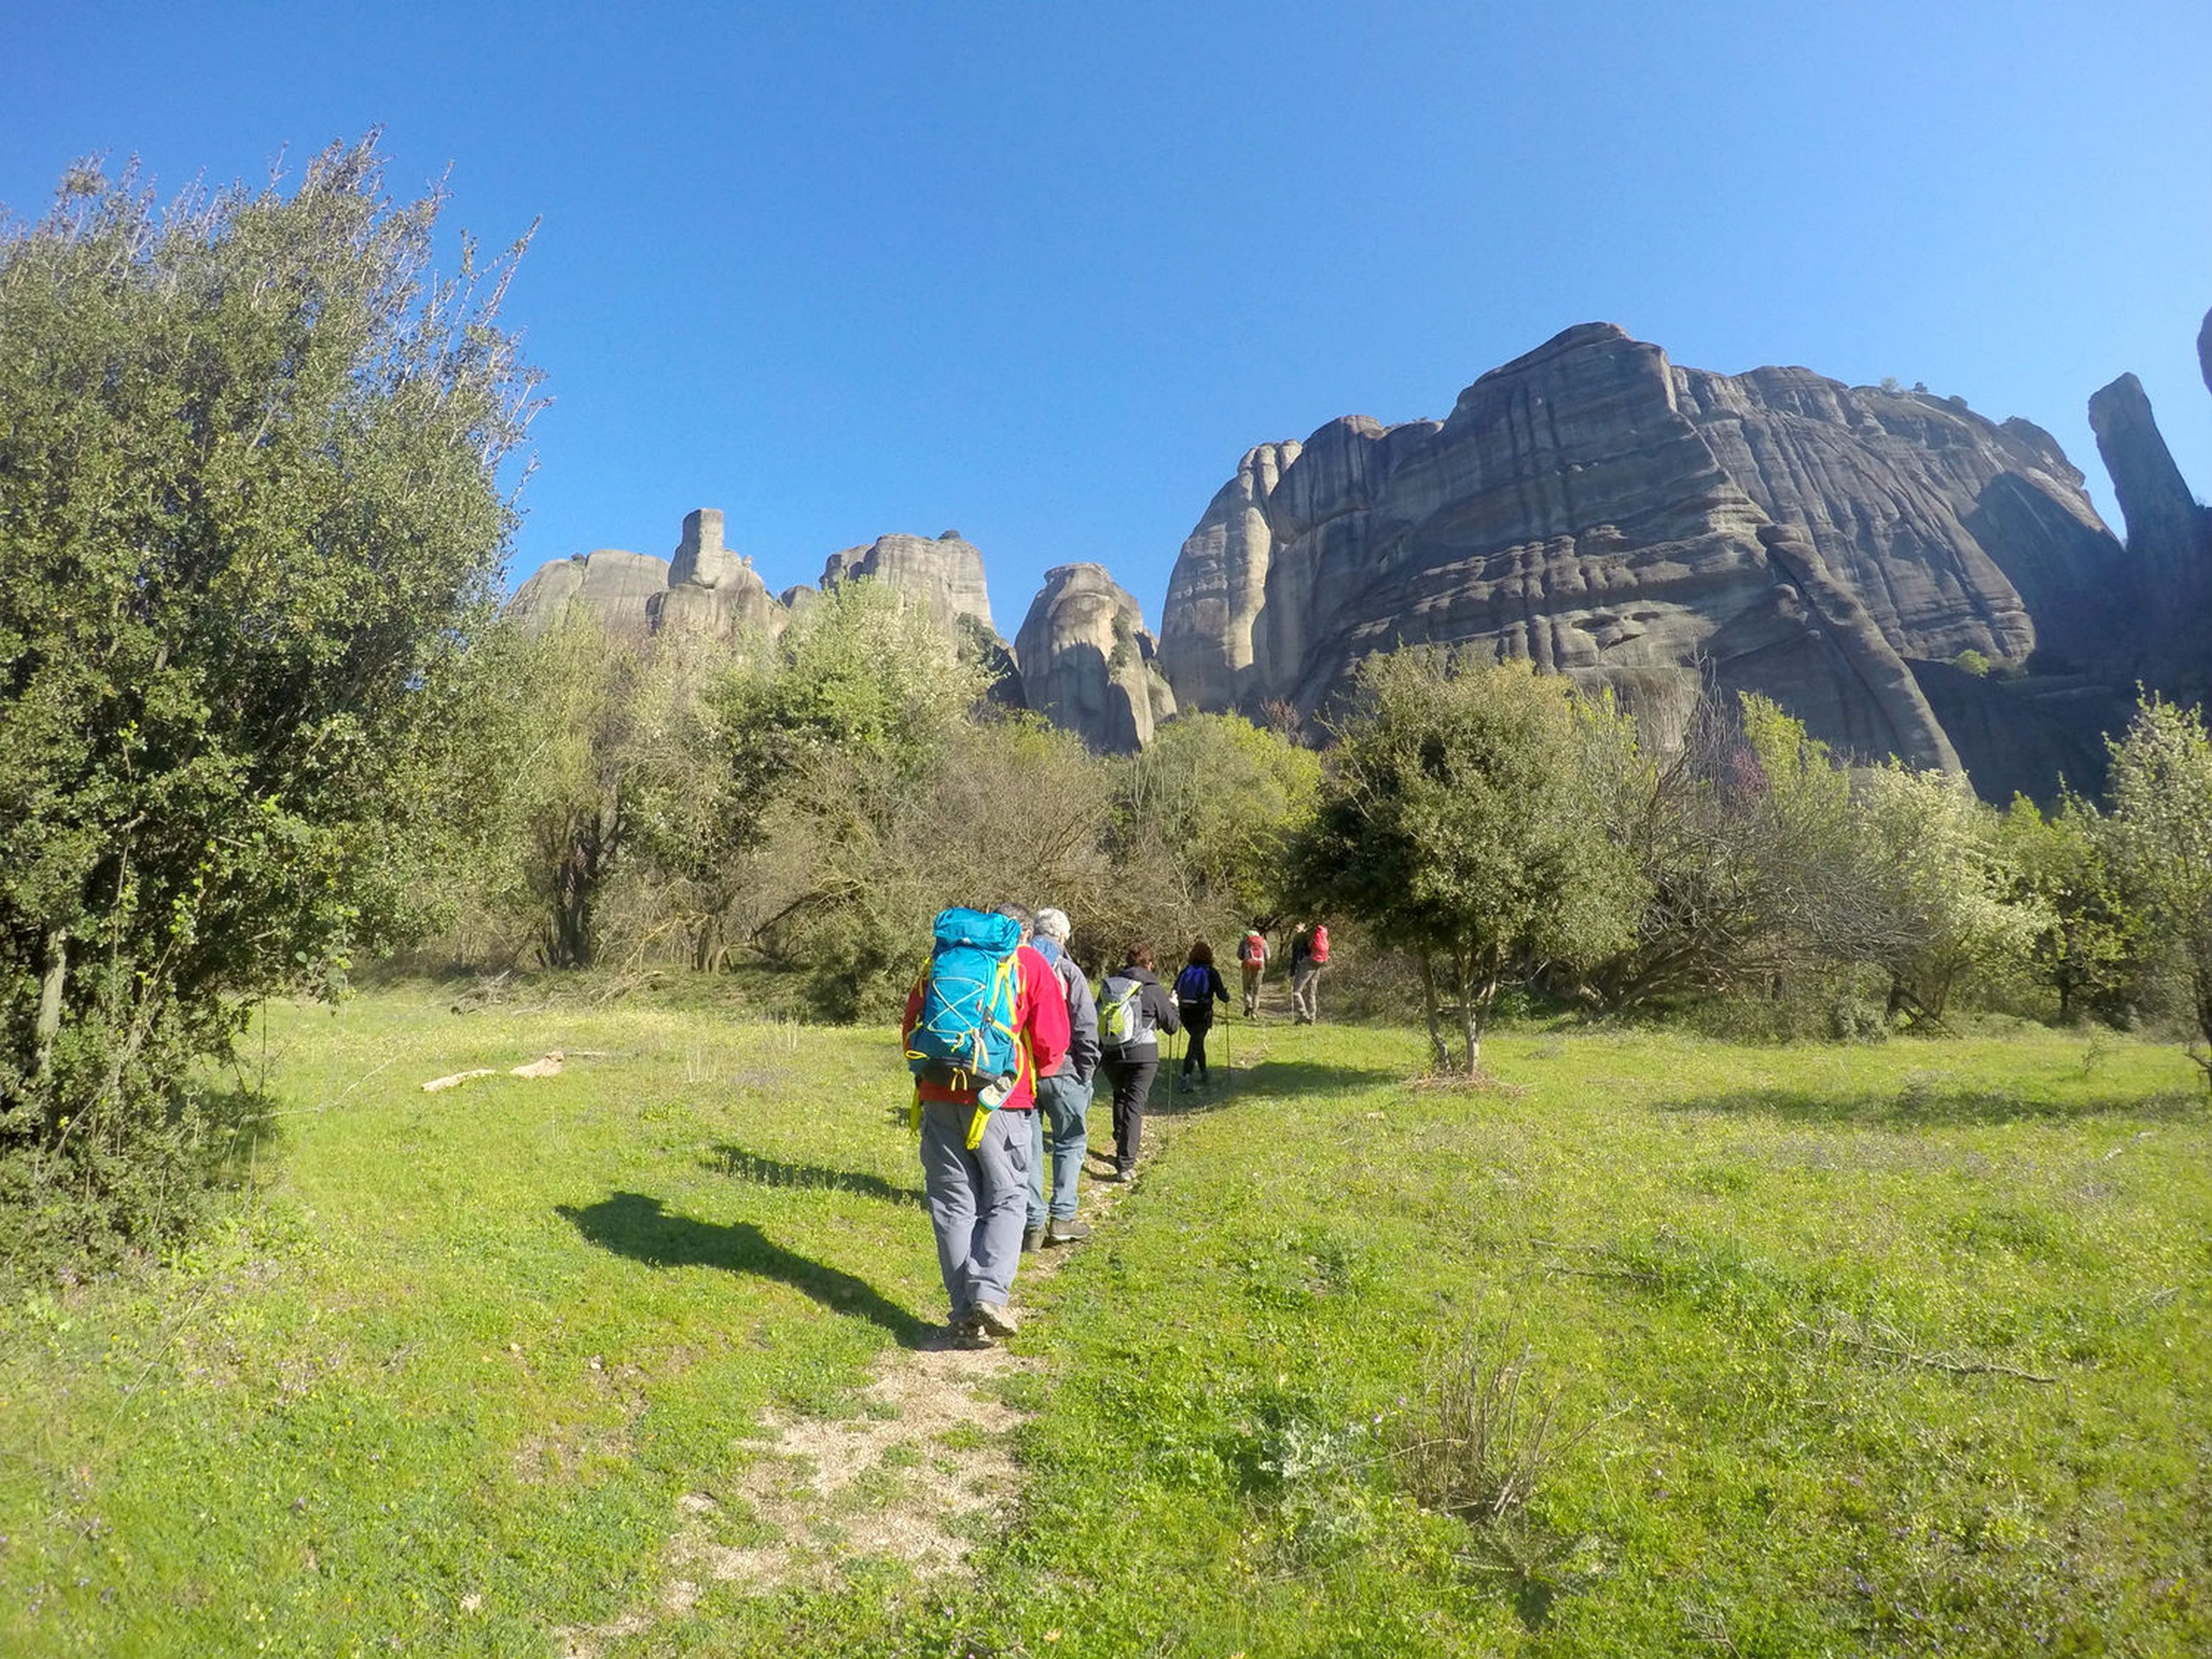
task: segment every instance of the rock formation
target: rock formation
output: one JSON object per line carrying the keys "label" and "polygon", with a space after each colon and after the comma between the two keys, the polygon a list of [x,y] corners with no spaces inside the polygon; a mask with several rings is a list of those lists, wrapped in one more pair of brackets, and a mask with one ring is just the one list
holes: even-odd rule
{"label": "rock formation", "polygon": [[722,512],[702,507],[685,516],[680,543],[670,563],[668,586],[647,601],[648,615],[656,633],[681,633],[725,640],[747,631],[779,633],[788,620],[788,613],[769,595],[765,583],[747,560],[724,546]]}
{"label": "rock formation", "polygon": [[[1971,770],[1982,787],[2063,764],[2076,779],[2096,773],[2113,700],[2104,682],[2036,684],[2024,671],[2110,664],[2110,641],[2142,607],[2158,577],[2105,530],[2056,442],[2025,421],[1988,422],[1954,397],[1844,385],[1799,368],[1767,368],[1733,377],[1682,368],[1610,324],[1575,327],[1474,383],[1446,420],[1386,427],[1357,416],[1248,453],[1181,550],[1163,613],[1160,662],[1183,708],[1259,709],[1279,698],[1310,715],[1328,707],[1365,655],[1401,645],[1435,644],[1524,657],[1591,685],[1609,684],[1663,738],[1703,676],[1773,697],[1843,752]],[[2017,729],[2054,715],[2032,758]],[[1948,664],[1959,660],[1999,671],[1986,680]]]}
{"label": "rock formation", "polygon": [[[779,634],[792,617],[820,599],[820,589],[800,583],[773,598],[749,560],[725,545],[723,513],[703,507],[685,515],[679,544],[667,559],[605,549],[545,565],[522,584],[508,604],[508,614],[529,632],[543,632],[574,605],[597,618],[610,631],[632,636],[678,632],[728,639],[750,629]],[[823,588],[863,578],[881,582],[925,608],[949,636],[965,644],[996,644],[981,552],[952,531],[934,540],[895,533],[831,556],[823,571]]]}
{"label": "rock formation", "polygon": [[[2134,373],[2125,373],[2091,397],[2089,420],[2126,522],[2127,547],[2170,613],[2200,620],[2212,594],[2212,512],[2195,500],[2158,427],[2145,391]],[[2212,315],[2208,315],[2206,334],[2200,337],[2200,356],[2212,340]]]}
{"label": "rock formation", "polygon": [[990,635],[995,633],[981,552],[955,531],[948,530],[933,541],[906,534],[888,534],[867,545],[847,549],[831,556],[823,569],[821,587],[863,577],[873,578],[926,605],[943,628],[957,636],[957,619],[963,614],[974,617]]}
{"label": "rock formation", "polygon": [[668,586],[670,563],[666,560],[617,549],[603,549],[543,565],[520,586],[509,602],[505,612],[526,633],[537,634],[551,628],[573,604],[596,619],[610,632],[638,638],[652,632],[649,604]]}
{"label": "rock formation", "polygon": [[1078,733],[1094,749],[1114,753],[1133,753],[1149,742],[1157,723],[1174,715],[1175,699],[1154,664],[1154,645],[1135,601],[1097,563],[1074,563],[1050,569],[1023,622],[1014,648],[1026,706]]}

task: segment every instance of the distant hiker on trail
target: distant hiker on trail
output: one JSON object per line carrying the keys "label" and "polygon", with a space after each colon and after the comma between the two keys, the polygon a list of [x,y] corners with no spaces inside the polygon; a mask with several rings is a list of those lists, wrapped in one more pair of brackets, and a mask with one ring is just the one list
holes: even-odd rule
{"label": "distant hiker on trail", "polygon": [[1239,942],[1237,957],[1242,976],[1243,1015],[1249,1020],[1256,1018],[1260,990],[1268,955],[1264,929],[1255,919]]}
{"label": "distant hiker on trail", "polygon": [[1326,925],[1301,923],[1291,940],[1290,950],[1294,1023],[1312,1025],[1318,1020],[1318,979],[1320,968],[1328,962],[1329,944]]}
{"label": "distant hiker on trail", "polygon": [[916,1107],[927,1198],[955,1339],[976,1344],[1014,1335],[1019,1320],[1008,1305],[1020,1246],[1038,1074],[1057,1069],[1070,1044],[1066,1001],[1049,962],[1025,943],[1029,917],[1016,906],[994,914],[953,907],[936,918],[931,964],[908,995],[902,1028],[908,1062],[916,1077]]}
{"label": "distant hiker on trail", "polygon": [[1192,945],[1185,963],[1174,982],[1174,995],[1179,1017],[1188,1037],[1188,1046],[1183,1058],[1179,1088],[1189,1089],[1194,1065],[1201,1085],[1211,1082],[1205,1043],[1214,1019],[1214,1002],[1229,1005],[1229,993],[1215,966],[1211,945],[1202,938]]}
{"label": "distant hiker on trail", "polygon": [[[1052,907],[1036,912],[1033,948],[1051,963],[1064,995],[1070,1027],[1069,1048],[1058,1066],[1042,1072],[1038,1087],[1039,1109],[1033,1117],[1027,1226],[1022,1243],[1024,1251],[1089,1237],[1090,1227],[1077,1218],[1079,1174],[1087,1149],[1087,1115],[1100,1053],[1097,1012],[1088,979],[1065,948],[1071,925],[1065,913]],[[1044,1186],[1044,1156],[1049,1147],[1052,1173],[1049,1206]]]}
{"label": "distant hiker on trail", "polygon": [[1148,946],[1130,946],[1124,965],[1106,976],[1097,996],[1102,1050],[1102,1069],[1112,1088],[1116,1144],[1114,1179],[1126,1182],[1134,1177],[1140,1154],[1145,1106],[1159,1063],[1159,1031],[1175,1033],[1182,1029],[1178,1012],[1153,972],[1154,957]]}

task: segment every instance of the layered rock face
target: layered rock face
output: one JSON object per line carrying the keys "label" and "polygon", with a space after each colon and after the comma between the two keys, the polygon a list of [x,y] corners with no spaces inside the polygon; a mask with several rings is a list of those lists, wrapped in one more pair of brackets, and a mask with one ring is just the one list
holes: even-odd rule
{"label": "layered rock face", "polygon": [[946,631],[957,633],[957,619],[963,614],[976,618],[988,632],[995,636],[982,554],[955,531],[947,531],[934,540],[903,534],[888,534],[865,546],[847,549],[831,556],[824,568],[820,586],[826,588],[844,581],[871,577],[923,603]]}
{"label": "layered rock face", "polygon": [[[2136,376],[2127,372],[2097,391],[2089,402],[2090,423],[2125,519],[2129,549],[2145,572],[2170,614],[2198,625],[2212,597],[2212,512],[2195,500],[2158,427],[2146,393]],[[2198,345],[2212,388],[2212,314]]]}
{"label": "layered rock face", "polygon": [[[1936,671],[1968,650],[2006,670],[2042,650],[2086,661],[2144,601],[2140,567],[2101,524],[2056,443],[2026,422],[1989,423],[1956,400],[1844,385],[1797,368],[1726,376],[1674,367],[1658,347],[1596,323],[1573,328],[1469,386],[1447,419],[1385,428],[1361,417],[1334,421],[1306,441],[1253,449],[1185,543],[1171,581],[1160,648],[1163,669],[1184,708],[1259,709],[1278,698],[1312,715],[1341,692],[1361,658],[1402,645],[1446,645],[1527,658],[1590,685],[1611,685],[1663,742],[1703,677],[1774,698],[1840,750],[1979,771],[2009,743],[2006,709]],[[1930,703],[1929,677],[1947,702],[1974,705],[1969,753]]]}
{"label": "layered rock face", "polygon": [[747,630],[779,633],[788,620],[788,613],[769,595],[766,585],[747,560],[724,545],[724,516],[719,510],[698,509],[685,516],[680,543],[670,563],[668,587],[647,601],[648,615],[655,632],[687,634],[725,640]]}
{"label": "layered rock face", "polygon": [[[605,549],[545,565],[523,583],[508,604],[508,613],[528,632],[542,632],[575,605],[612,632],[634,637],[657,633],[685,633],[726,640],[748,630],[779,633],[791,618],[819,599],[820,589],[799,584],[774,598],[748,559],[726,546],[722,512],[702,507],[685,515],[679,544],[668,559]],[[971,617],[995,639],[981,552],[950,531],[935,540],[897,533],[831,556],[823,572],[823,587],[863,578],[881,582],[925,608],[951,639],[966,639],[962,617]]]}
{"label": "layered rock face", "polygon": [[748,562],[724,546],[722,512],[700,508],[685,516],[678,546],[668,560],[619,550],[603,550],[543,565],[519,587],[507,605],[506,614],[527,633],[540,634],[554,626],[573,605],[613,634],[634,638],[664,632],[683,632],[726,639],[747,628],[778,633],[788,620],[788,613],[772,599]]}
{"label": "layered rock face", "polygon": [[1018,633],[1014,650],[1024,702],[1058,724],[1078,733],[1093,749],[1116,753],[1133,753],[1150,741],[1156,725],[1175,713],[1175,698],[1154,664],[1154,645],[1135,601],[1096,563],[1075,563],[1050,569]]}
{"label": "layered rock face", "polygon": [[506,613],[526,633],[539,634],[552,627],[573,604],[596,619],[607,631],[637,638],[652,631],[648,604],[669,585],[670,561],[621,550],[604,549],[544,565],[521,585],[507,604]]}

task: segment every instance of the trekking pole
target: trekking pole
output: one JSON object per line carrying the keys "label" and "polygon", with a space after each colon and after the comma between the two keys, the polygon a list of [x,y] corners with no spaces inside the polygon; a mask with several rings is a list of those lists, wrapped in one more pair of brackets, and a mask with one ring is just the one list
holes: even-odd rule
{"label": "trekking pole", "polygon": [[1230,1033],[1235,1014],[1233,1008],[1231,1015],[1224,1017],[1222,1023],[1223,1039],[1223,1052],[1225,1082],[1225,1087],[1233,1087],[1234,1076],[1233,1049]]}

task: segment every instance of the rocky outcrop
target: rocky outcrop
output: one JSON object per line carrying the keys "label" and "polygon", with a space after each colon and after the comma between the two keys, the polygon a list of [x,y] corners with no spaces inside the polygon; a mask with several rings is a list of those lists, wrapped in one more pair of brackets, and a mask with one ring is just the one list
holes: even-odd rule
{"label": "rocky outcrop", "polygon": [[988,633],[995,636],[982,554],[955,531],[948,530],[934,540],[903,534],[885,535],[868,545],[847,549],[830,556],[819,584],[826,588],[843,581],[872,578],[924,604],[948,632],[958,635],[958,617],[973,616]]}
{"label": "rocky outcrop", "polygon": [[787,610],[772,599],[749,561],[725,546],[723,513],[702,507],[685,516],[680,544],[670,562],[668,586],[647,601],[648,615],[655,632],[728,640],[747,632],[779,633],[789,620]]}
{"label": "rocky outcrop", "polygon": [[1014,650],[1023,701],[1028,708],[1079,734],[1092,748],[1112,753],[1133,753],[1150,741],[1156,725],[1175,713],[1175,698],[1154,664],[1155,648],[1135,601],[1096,563],[1074,563],[1049,570],[1017,636]]}
{"label": "rocky outcrop", "polygon": [[727,640],[747,630],[778,633],[789,620],[747,560],[725,546],[722,513],[715,509],[697,509],[684,517],[679,544],[668,560],[619,550],[601,550],[543,566],[517,589],[505,612],[526,633],[542,633],[574,608],[591,616],[613,634],[634,638],[675,632]]}
{"label": "rocky outcrop", "polygon": [[1726,376],[1683,368],[1610,324],[1576,327],[1467,387],[1447,420],[1389,427],[1355,417],[1249,453],[1182,548],[1164,612],[1160,661],[1182,706],[1258,712],[1278,698],[1312,715],[1340,693],[1361,658],[1396,645],[1431,644],[1519,656],[1592,685],[1610,685],[1663,737],[1704,677],[1773,697],[1842,751],[1978,770],[2005,745],[2006,702],[1974,695],[1974,753],[1962,752],[1930,702],[1922,670],[1972,652],[2008,674],[2044,649],[2087,658],[2143,598],[2139,570],[2096,517],[2076,473],[2049,435],[2024,422],[1991,423],[1954,398],[1842,385],[1796,367]]}
{"label": "rocky outcrop", "polygon": [[[2135,374],[2126,372],[2094,394],[2089,402],[2090,423],[2125,519],[2128,550],[2170,610],[2196,618],[2212,597],[2212,512],[2196,501],[2158,429],[2146,393]],[[2201,358],[2212,334],[2212,318],[2208,318],[2208,334],[2199,339]]]}
{"label": "rocky outcrop", "polygon": [[669,561],[616,549],[603,549],[546,564],[522,584],[507,604],[506,613],[525,633],[540,634],[555,626],[572,606],[592,616],[611,632],[640,638],[652,631],[649,606],[669,585]]}

